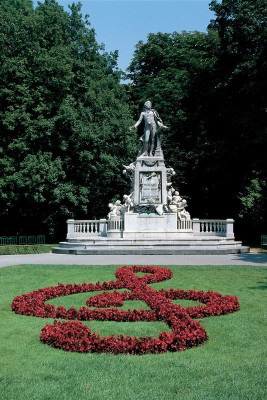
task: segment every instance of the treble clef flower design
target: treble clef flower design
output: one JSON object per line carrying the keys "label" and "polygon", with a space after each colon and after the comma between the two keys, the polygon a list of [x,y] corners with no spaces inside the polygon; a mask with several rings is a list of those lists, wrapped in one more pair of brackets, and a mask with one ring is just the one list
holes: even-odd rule
{"label": "treble clef flower design", "polygon": [[[155,290],[149,284],[166,280],[172,278],[172,271],[168,268],[145,266],[136,266],[128,267],[124,266],[116,270],[116,281],[78,284],[60,284],[35,291],[14,298],[11,307],[15,313],[32,316],[55,319],[54,324],[48,324],[42,328],[40,337],[42,342],[67,351],[84,352],[102,352],[139,354],[156,353],[182,350],[200,345],[207,341],[208,336],[204,328],[197,319],[209,316],[232,313],[239,310],[239,303],[237,297],[228,295],[224,296],[219,293],[210,291],[206,292],[200,291],[175,289],[165,290]],[[90,320],[113,321],[164,321],[172,332],[163,331],[156,338],[146,337],[137,338],[133,336],[113,335],[103,338],[80,321],[90,321]],[[51,304],[44,304],[47,300],[72,294],[98,291],[113,290],[113,293],[105,292],[88,298],[86,303],[88,307],[96,307],[96,309],[81,307],[78,311],[72,306],[68,311],[62,306],[55,307]],[[149,306],[151,310],[119,310],[126,300],[141,300]],[[177,299],[193,300],[204,304],[185,308],[171,301]],[[140,271],[146,275],[137,276]],[[117,290],[126,288],[125,292]],[[58,319],[68,320],[70,321],[58,321]]]}

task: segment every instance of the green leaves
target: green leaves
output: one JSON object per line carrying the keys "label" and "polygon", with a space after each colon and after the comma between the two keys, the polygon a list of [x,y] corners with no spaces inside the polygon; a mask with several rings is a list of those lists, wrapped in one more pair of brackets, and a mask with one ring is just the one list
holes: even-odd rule
{"label": "green leaves", "polygon": [[[239,194],[244,192],[243,180],[253,175],[252,170],[261,175],[262,183],[266,181],[267,172],[266,165],[267,134],[266,129],[266,93],[267,89],[266,70],[267,28],[267,9],[265,0],[219,0],[210,2],[210,9],[216,13],[208,28],[207,33],[193,32],[148,34],[147,43],[139,42],[136,47],[133,60],[129,67],[129,76],[133,81],[128,90],[139,111],[145,101],[149,99],[160,114],[164,122],[170,129],[164,136],[163,144],[165,157],[176,171],[173,184],[189,196],[191,214],[204,217],[213,215],[222,218],[233,217],[237,220],[236,231],[244,236],[240,223],[240,218],[246,208],[247,217],[253,219],[254,211],[245,205],[250,203],[254,197]],[[251,187],[251,193],[258,194],[257,187],[247,183],[246,187]]]}
{"label": "green leaves", "polygon": [[120,75],[116,68],[117,53],[111,54],[103,53],[95,38],[95,33],[83,19],[80,5],[71,5],[69,14],[54,0],[45,0],[34,9],[31,2],[4,0],[0,18],[0,49],[1,53],[0,76],[0,127],[1,131],[0,146],[3,150],[0,174],[0,213],[8,209],[9,216],[16,215],[18,226],[21,222],[18,213],[29,216],[36,214],[40,228],[40,221],[47,221],[42,230],[52,232],[60,225],[64,233],[65,219],[69,216],[92,218],[105,216],[108,203],[115,193],[123,195],[125,182],[120,180],[122,165],[136,154],[134,137],[124,138],[131,121],[125,90],[119,83]]}
{"label": "green leaves", "polygon": [[164,123],[171,128],[164,136],[164,152],[166,159],[177,171],[175,178],[177,185],[182,185],[188,182],[187,171],[191,173],[202,158],[206,148],[207,139],[205,139],[206,131],[207,98],[209,91],[206,84],[213,81],[213,70],[217,59],[213,49],[218,45],[218,36],[213,30],[206,34],[198,32],[187,32],[167,34],[150,34],[146,43],[138,42],[133,60],[129,68],[129,75],[133,80],[134,85],[129,86],[133,101],[141,106],[147,99],[151,100],[154,107],[159,111]]}

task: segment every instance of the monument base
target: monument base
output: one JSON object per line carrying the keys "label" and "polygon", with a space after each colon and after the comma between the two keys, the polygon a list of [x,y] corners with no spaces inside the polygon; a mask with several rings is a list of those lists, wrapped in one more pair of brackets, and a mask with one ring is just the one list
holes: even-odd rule
{"label": "monument base", "polygon": [[209,237],[199,237],[185,238],[182,233],[180,238],[176,233],[176,239],[154,239],[150,238],[134,239],[116,238],[118,239],[99,237],[90,239],[78,238],[71,241],[61,242],[59,246],[52,249],[53,253],[84,255],[141,255],[214,255],[237,254],[249,252],[249,247],[241,245],[242,243],[233,239]]}
{"label": "monument base", "polygon": [[[180,237],[183,236],[188,238],[193,237],[193,230],[189,229],[187,232],[178,232],[177,222],[177,215],[173,213],[160,215],[154,214],[141,214],[128,212],[124,214],[124,229],[122,233],[122,238],[127,239],[142,240],[150,238],[151,239],[160,240],[177,239],[177,234],[179,233]],[[109,232],[107,232],[107,237],[110,237]]]}
{"label": "monument base", "polygon": [[[124,213],[124,222],[120,217],[109,220],[68,220],[68,232],[66,242],[61,242],[59,246],[52,249],[53,253],[70,254],[86,254],[90,255],[99,254],[107,255],[132,254],[154,255],[159,254],[231,254],[245,253],[249,252],[249,247],[243,246],[241,242],[235,240],[233,230],[234,221],[232,219],[220,220],[202,220],[195,218],[192,220],[176,220],[176,215],[171,213],[162,215],[150,214],[141,214],[130,212]],[[142,230],[138,229],[141,223]]]}

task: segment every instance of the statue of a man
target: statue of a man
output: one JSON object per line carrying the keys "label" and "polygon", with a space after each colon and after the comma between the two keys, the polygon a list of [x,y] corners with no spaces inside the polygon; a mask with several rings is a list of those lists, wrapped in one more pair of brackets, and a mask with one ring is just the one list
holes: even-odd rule
{"label": "statue of a man", "polygon": [[144,105],[144,111],[140,115],[139,119],[134,126],[130,127],[130,130],[137,128],[141,123],[144,119],[145,126],[144,129],[144,133],[140,139],[143,143],[142,148],[138,156],[144,155],[142,156],[152,156],[154,148],[155,142],[156,139],[156,150],[161,150],[160,136],[160,132],[169,128],[164,126],[162,121],[157,111],[152,108],[152,104],[150,101],[146,101]]}

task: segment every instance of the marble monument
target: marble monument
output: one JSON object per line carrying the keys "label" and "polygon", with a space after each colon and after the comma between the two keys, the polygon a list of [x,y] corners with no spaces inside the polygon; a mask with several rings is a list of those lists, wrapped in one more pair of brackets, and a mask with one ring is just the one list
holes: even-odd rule
{"label": "marble monument", "polygon": [[197,218],[192,219],[188,209],[187,201],[172,182],[175,172],[173,168],[165,165],[161,140],[162,136],[169,129],[164,124],[157,111],[153,109],[150,101],[146,101],[138,121],[128,129],[133,130],[143,123],[144,131],[141,139],[142,145],[136,159],[128,165],[123,165],[123,172],[129,179],[129,191],[114,203],[107,204],[108,211],[107,219],[93,220],[75,220],[70,218],[67,222],[68,230],[66,242],[61,242],[59,247],[52,249],[55,253],[78,254],[220,254],[249,252],[249,248],[234,240],[233,219],[209,219],[201,220]]}

